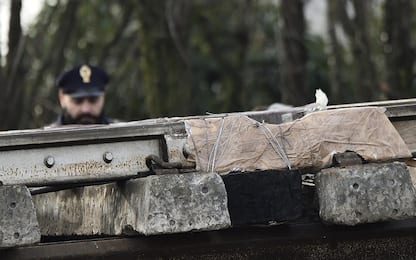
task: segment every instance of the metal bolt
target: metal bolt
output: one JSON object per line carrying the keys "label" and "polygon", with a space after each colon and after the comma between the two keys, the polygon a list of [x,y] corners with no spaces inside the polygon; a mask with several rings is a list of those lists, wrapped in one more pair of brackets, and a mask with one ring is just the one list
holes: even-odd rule
{"label": "metal bolt", "polygon": [[103,158],[104,162],[109,163],[113,160],[113,156],[111,152],[106,152],[103,154]]}
{"label": "metal bolt", "polygon": [[51,168],[55,163],[55,161],[53,157],[52,156],[48,156],[44,159],[44,163],[46,167]]}

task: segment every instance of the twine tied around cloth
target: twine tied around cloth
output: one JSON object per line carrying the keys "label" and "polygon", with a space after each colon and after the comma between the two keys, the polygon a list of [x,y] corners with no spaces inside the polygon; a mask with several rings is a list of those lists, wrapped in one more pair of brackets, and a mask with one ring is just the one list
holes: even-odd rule
{"label": "twine tied around cloth", "polygon": [[211,169],[210,172],[214,172],[215,167],[216,157],[220,140],[223,131],[224,125],[224,117],[223,117],[221,122],[221,126],[211,153],[210,152],[207,168],[208,170],[210,165],[211,165]]}
{"label": "twine tied around cloth", "polygon": [[289,159],[286,153],[284,148],[277,139],[271,131],[265,124],[265,123],[256,122],[256,126],[260,127],[262,130],[266,138],[269,142],[273,149],[281,158],[285,163],[289,170],[291,170],[291,164]]}
{"label": "twine tied around cloth", "polygon": [[[275,152],[279,155],[290,171],[291,169],[291,164],[283,146],[268,127],[264,123],[261,123],[247,116],[241,116],[247,119],[255,122],[256,127],[259,127],[262,131],[267,140],[270,144]],[[213,173],[215,169],[215,165],[217,158],[220,141],[223,134],[225,119],[226,118],[222,116],[221,125],[217,135],[216,140],[213,146],[208,159],[207,168]]]}

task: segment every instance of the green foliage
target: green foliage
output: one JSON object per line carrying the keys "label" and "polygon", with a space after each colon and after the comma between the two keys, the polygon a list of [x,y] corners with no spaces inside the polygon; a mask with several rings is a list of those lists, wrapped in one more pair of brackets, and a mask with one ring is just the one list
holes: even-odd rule
{"label": "green foliage", "polygon": [[[80,63],[89,62],[104,67],[112,77],[108,87],[106,112],[110,116],[124,120],[137,120],[152,117],[175,116],[243,111],[266,106],[274,102],[281,102],[286,86],[282,76],[284,50],[279,26],[282,22],[277,1],[227,0],[197,0],[135,1],[107,0],[104,5],[101,0],[46,1],[38,19],[27,32],[19,72],[19,78],[14,84],[22,90],[22,113],[16,116],[18,122],[5,128],[17,128],[40,127],[53,120],[59,111],[55,80],[62,71]],[[383,18],[381,11],[369,15],[366,28],[372,28],[365,39],[372,52],[369,56],[359,52],[360,42],[355,42],[355,49],[351,47],[352,39],[348,35],[359,35],[359,28],[348,32],[338,48],[340,61],[334,62],[333,53],[328,52],[329,42],[326,37],[307,34],[304,42],[308,55],[306,67],[307,98],[298,102],[303,105],[314,101],[314,89],[321,88],[328,94],[330,103],[357,101],[355,87],[360,80],[360,71],[363,66],[357,57],[370,57],[368,64],[375,63],[376,80],[385,72],[383,46],[379,41]],[[342,20],[338,14],[336,24],[347,30],[354,20]],[[341,73],[335,88],[330,73],[336,66]]]}
{"label": "green foliage", "polygon": [[62,71],[80,63],[89,62],[103,67],[112,75],[107,94],[106,114],[125,120],[136,120],[150,117],[173,116],[250,110],[257,106],[267,105],[280,100],[278,48],[278,18],[277,5],[272,2],[264,1],[257,2],[236,0],[226,1],[137,1],[108,0],[104,6],[100,0],[82,1],[68,1],[46,2],[37,22],[31,27],[26,36],[25,57],[25,67],[28,68],[21,83],[25,93],[25,114],[19,123],[19,127],[38,127],[53,120],[59,109],[56,97],[55,79]]}

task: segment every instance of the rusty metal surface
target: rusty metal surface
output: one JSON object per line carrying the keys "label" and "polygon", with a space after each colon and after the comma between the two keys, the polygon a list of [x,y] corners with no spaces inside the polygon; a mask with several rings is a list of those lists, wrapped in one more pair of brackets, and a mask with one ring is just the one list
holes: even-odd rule
{"label": "rusty metal surface", "polygon": [[150,154],[145,158],[146,164],[149,169],[152,173],[159,174],[163,174],[163,171],[161,172],[157,170],[163,169],[162,170],[168,169],[187,170],[191,169],[195,169],[195,163],[191,162],[177,162],[173,161],[171,162],[166,162],[162,160],[159,156],[152,154]]}
{"label": "rusty metal surface", "polygon": [[72,240],[64,242],[45,242],[38,245],[0,251],[0,255],[6,259],[288,259],[414,259],[416,252],[416,220],[409,220],[405,221],[374,224],[356,227],[348,227],[326,226],[318,223],[246,228],[207,232],[145,237],[88,239],[76,241]]}
{"label": "rusty metal surface", "polygon": [[184,155],[184,146],[186,142],[187,138],[187,136],[186,132],[182,132],[184,133],[168,134],[164,135],[165,144],[166,148],[167,158],[162,158],[167,161],[172,162],[180,162],[183,164],[187,164],[188,162]]}
{"label": "rusty metal surface", "polygon": [[[162,156],[163,151],[161,148],[159,139],[153,139],[151,140],[139,140],[124,142],[103,143],[97,144],[65,146],[18,150],[0,151],[0,181],[4,184],[24,184],[30,186],[45,186],[51,183],[66,183],[70,182],[106,179],[113,177],[128,176],[134,176],[141,172],[146,172],[148,169],[145,163],[145,157],[150,154],[154,154]],[[109,152],[112,154],[112,160],[107,162],[103,159],[103,155]],[[49,166],[45,164],[45,158],[52,157],[54,161],[53,165]]]}
{"label": "rusty metal surface", "polygon": [[359,165],[363,163],[363,159],[357,153],[353,152],[343,152],[345,153],[340,153],[334,154],[333,161],[336,166],[342,166],[340,167],[355,165]]}
{"label": "rusty metal surface", "polygon": [[30,187],[30,193],[32,196],[47,193],[83,187],[93,186],[106,184],[114,182],[119,182],[137,178],[145,177],[152,174],[151,172],[144,172],[134,176],[116,176],[105,178],[100,178],[99,182],[98,180],[86,181],[74,180],[70,179],[66,182],[60,181],[52,182],[48,182],[49,186],[35,187]]}
{"label": "rusty metal surface", "polygon": [[33,148],[43,147],[84,144],[109,142],[126,141],[143,137],[146,139],[158,138],[166,134],[179,134],[185,132],[183,122],[173,119],[168,119],[163,118],[106,125],[68,126],[46,129],[34,129],[7,131],[0,132],[0,150],[13,150]]}

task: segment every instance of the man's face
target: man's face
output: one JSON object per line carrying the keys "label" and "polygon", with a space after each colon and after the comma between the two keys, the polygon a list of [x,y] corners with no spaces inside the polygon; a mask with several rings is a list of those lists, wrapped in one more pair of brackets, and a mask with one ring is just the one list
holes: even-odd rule
{"label": "man's face", "polygon": [[104,103],[104,95],[98,96],[85,97],[75,98],[69,95],[64,93],[60,89],[59,96],[60,104],[66,116],[70,117],[71,121],[77,124],[94,124],[98,123],[98,118],[102,115]]}

